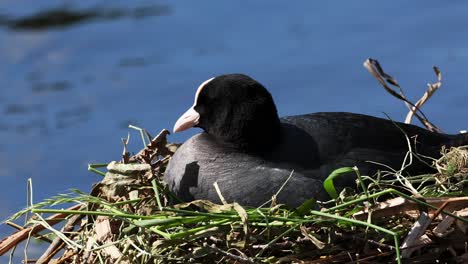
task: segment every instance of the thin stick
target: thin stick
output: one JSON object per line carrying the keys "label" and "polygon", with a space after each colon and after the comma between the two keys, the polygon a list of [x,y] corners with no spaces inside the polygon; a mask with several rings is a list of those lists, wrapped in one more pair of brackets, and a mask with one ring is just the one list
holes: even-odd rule
{"label": "thin stick", "polygon": [[[45,229],[45,227],[41,225],[33,225],[22,230],[18,231],[6,238],[0,241],[0,256],[2,255],[18,244],[26,239],[30,233],[32,234],[36,234],[41,231]],[[49,225],[53,225],[63,221],[63,219],[68,214],[64,213],[58,213],[53,215],[46,219],[46,220]],[[82,206],[78,204],[67,209],[69,210],[78,210]]]}

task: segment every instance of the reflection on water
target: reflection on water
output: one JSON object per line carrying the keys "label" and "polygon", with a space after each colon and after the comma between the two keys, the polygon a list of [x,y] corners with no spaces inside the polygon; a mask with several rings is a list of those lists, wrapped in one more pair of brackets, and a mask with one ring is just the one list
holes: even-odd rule
{"label": "reflection on water", "polygon": [[119,61],[118,66],[123,67],[139,67],[146,66],[148,63],[149,65],[149,60],[147,58],[141,57],[135,57],[131,58],[123,58]]}
{"label": "reflection on water", "polygon": [[35,92],[39,93],[48,92],[59,92],[71,89],[71,84],[69,81],[63,80],[65,81],[58,81],[50,83],[34,83],[32,86],[32,91]]}
{"label": "reflection on water", "polygon": [[14,128],[14,132],[21,134],[46,134],[48,130],[47,120],[43,118],[38,118],[40,119],[34,119],[30,120],[26,123],[22,123],[18,124]]}
{"label": "reflection on water", "polygon": [[26,114],[34,112],[44,112],[45,108],[45,106],[41,104],[37,105],[14,104],[13,104],[9,104],[5,107],[4,114],[9,115]]}
{"label": "reflection on water", "polygon": [[[66,129],[89,120],[94,109],[91,104],[80,102],[71,105],[53,102],[47,99],[55,93],[63,93],[61,101],[66,102],[67,98],[76,99],[68,91],[74,87],[71,80],[45,81],[47,73],[47,67],[42,67],[25,74],[24,79],[30,83],[31,96],[26,94],[26,98],[34,98],[39,95],[38,100],[44,103],[29,103],[11,102],[3,105],[4,118],[0,121],[0,133],[16,133],[24,135],[44,135],[55,129]],[[100,7],[79,9],[68,6],[54,7],[46,9],[42,9],[25,16],[14,16],[6,14],[0,14],[0,26],[4,26],[11,30],[18,31],[43,31],[69,27],[86,23],[116,20],[124,18],[141,19],[154,16],[168,16],[174,11],[169,5],[152,4],[151,5],[118,7],[107,6],[106,8]],[[159,61],[161,56],[148,56],[140,57],[135,56],[118,59],[117,67],[142,67]],[[94,74],[85,74],[81,79],[82,83],[90,85],[97,79]],[[115,84],[121,80],[121,73],[113,72],[108,76]],[[121,121],[116,126],[122,128],[128,126],[127,121]],[[128,122],[137,123],[136,119],[129,119]],[[0,97],[0,104],[4,98]]]}
{"label": "reflection on water", "polygon": [[87,121],[90,117],[90,115],[92,111],[92,107],[90,106],[79,106],[69,109],[61,110],[55,114],[56,127],[60,129],[67,128],[78,123]]}
{"label": "reflection on water", "polygon": [[30,16],[18,18],[4,18],[4,23],[10,28],[15,30],[24,29],[33,30],[37,30],[44,29],[52,27],[63,27],[70,26],[74,24],[86,21],[97,17],[97,13],[93,11],[75,11],[63,9],[57,9],[53,10],[40,11],[39,13],[33,14]]}
{"label": "reflection on water", "polygon": [[48,110],[45,105],[32,105],[10,104],[5,107],[4,112],[5,117],[10,117],[8,122],[0,123],[0,131],[7,132],[16,132],[22,134],[45,134],[53,128],[60,129],[65,129],[86,121],[89,120],[90,116],[93,111],[92,107],[88,105],[79,105],[57,110],[53,115],[49,115]]}
{"label": "reflection on water", "polygon": [[137,7],[132,9],[116,9],[118,8],[100,9],[74,10],[67,7],[62,7],[46,10],[42,10],[36,13],[24,17],[14,18],[4,15],[0,15],[0,24],[4,25],[13,30],[43,30],[53,28],[60,28],[72,26],[79,23],[90,22],[97,20],[113,20],[128,17],[136,19],[139,19],[151,16],[158,16],[169,15],[172,11],[170,7],[166,5],[154,5],[150,6]]}

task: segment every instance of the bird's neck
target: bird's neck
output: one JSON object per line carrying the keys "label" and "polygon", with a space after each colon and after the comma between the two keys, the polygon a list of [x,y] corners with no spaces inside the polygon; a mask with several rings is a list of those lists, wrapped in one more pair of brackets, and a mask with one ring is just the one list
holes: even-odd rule
{"label": "bird's neck", "polygon": [[215,136],[219,142],[236,150],[249,153],[263,153],[268,152],[275,148],[281,141],[281,121],[277,118],[274,120],[258,120],[247,123],[234,131],[232,130],[222,135]]}

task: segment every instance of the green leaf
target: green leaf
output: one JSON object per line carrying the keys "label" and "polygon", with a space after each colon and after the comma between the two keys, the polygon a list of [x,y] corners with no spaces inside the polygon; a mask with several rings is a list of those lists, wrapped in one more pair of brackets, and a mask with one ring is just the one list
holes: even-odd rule
{"label": "green leaf", "polygon": [[338,194],[334,185],[333,180],[335,178],[344,174],[352,173],[355,172],[354,168],[352,167],[343,167],[333,171],[325,180],[323,184],[324,187],[327,193],[334,199],[338,198]]}
{"label": "green leaf", "polygon": [[307,215],[310,211],[312,209],[316,206],[316,200],[314,199],[308,199],[298,207],[296,209],[293,215],[297,215],[302,216]]}

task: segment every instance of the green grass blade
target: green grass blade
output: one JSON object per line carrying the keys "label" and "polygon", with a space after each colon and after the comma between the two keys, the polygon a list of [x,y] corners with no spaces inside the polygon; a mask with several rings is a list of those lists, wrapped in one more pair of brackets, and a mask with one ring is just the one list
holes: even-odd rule
{"label": "green grass blade", "polygon": [[338,194],[335,187],[333,180],[337,177],[341,176],[341,175],[355,172],[354,168],[352,167],[345,167],[334,170],[327,178],[326,178],[323,184],[324,187],[326,191],[330,196],[330,197],[334,199],[338,198]]}

